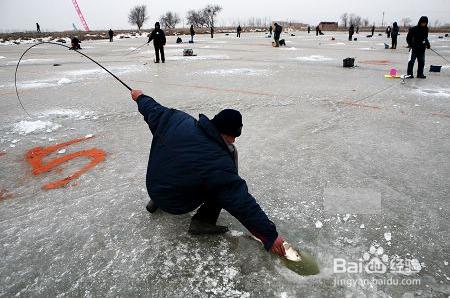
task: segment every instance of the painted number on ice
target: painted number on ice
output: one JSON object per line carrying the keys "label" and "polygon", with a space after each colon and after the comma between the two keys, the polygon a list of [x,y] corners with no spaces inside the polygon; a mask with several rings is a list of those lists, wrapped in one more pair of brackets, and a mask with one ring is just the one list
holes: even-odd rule
{"label": "painted number on ice", "polygon": [[28,151],[25,158],[32,167],[32,171],[35,176],[54,170],[61,164],[76,158],[83,157],[90,159],[90,162],[80,169],[72,174],[62,179],[47,183],[42,186],[43,189],[56,189],[64,186],[73,180],[79,177],[90,169],[94,167],[105,159],[105,152],[99,149],[94,148],[66,154],[48,161],[44,161],[44,158],[54,152],[73,144],[85,141],[94,137],[89,135],[88,136],[76,139],[63,143],[53,145],[46,147],[37,147]]}

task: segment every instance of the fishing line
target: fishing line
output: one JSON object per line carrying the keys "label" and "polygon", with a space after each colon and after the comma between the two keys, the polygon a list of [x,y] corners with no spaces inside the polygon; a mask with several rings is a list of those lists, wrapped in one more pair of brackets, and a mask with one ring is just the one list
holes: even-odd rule
{"label": "fishing line", "polygon": [[[17,74],[20,63],[25,54],[30,50],[38,45],[47,44],[55,45],[67,48],[67,49],[71,50],[71,48],[65,45],[53,42],[40,42],[31,46],[25,50],[19,59],[16,66],[15,73],[15,89],[18,101],[19,101],[20,105],[25,113],[30,117],[32,117],[31,116],[25,108],[21,100],[18,92],[17,83]],[[99,63],[87,55],[74,49],[72,50],[93,62],[112,76],[131,92],[132,88],[130,87],[110,71]]]}
{"label": "fishing line", "polygon": [[124,55],[122,56],[126,56],[134,52],[135,51],[136,51],[144,46],[148,44],[147,42],[142,45],[132,50]]}
{"label": "fishing line", "polygon": [[448,60],[436,51],[434,49],[430,48],[431,52],[432,51],[447,62],[448,63],[450,63],[450,61]]}

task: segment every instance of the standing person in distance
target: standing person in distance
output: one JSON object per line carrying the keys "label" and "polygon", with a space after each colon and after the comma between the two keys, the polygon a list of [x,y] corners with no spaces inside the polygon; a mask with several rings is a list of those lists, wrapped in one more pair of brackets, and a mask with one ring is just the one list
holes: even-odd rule
{"label": "standing person in distance", "polygon": [[109,41],[112,42],[113,42],[114,31],[113,33],[112,29],[111,28],[108,32],[109,37]]}
{"label": "standing person in distance", "polygon": [[191,25],[190,30],[191,39],[190,43],[194,43],[194,38],[195,32],[194,27],[195,26]]}
{"label": "standing person in distance", "polygon": [[393,25],[391,34],[392,44],[391,49],[396,49],[397,45],[397,38],[399,34],[399,25],[398,27],[397,22],[394,22]]}
{"label": "standing person in distance", "polygon": [[275,47],[279,47],[280,46],[279,41],[281,36],[282,30],[282,26],[276,23],[274,23],[274,27],[275,27],[274,31],[274,35]]}
{"label": "standing person in distance", "polygon": [[349,41],[352,41],[353,37],[355,31],[354,26],[355,25],[351,24],[349,30]]}
{"label": "standing person in distance", "polygon": [[241,36],[240,37],[242,29],[240,25],[238,25],[237,30],[237,37],[240,38]]}
{"label": "standing person in distance", "polygon": [[418,62],[417,78],[424,79],[427,77],[424,75],[425,55],[426,50],[431,48],[430,44],[428,40],[428,17],[422,16],[419,21],[417,26],[412,27],[409,31],[406,39],[411,52],[410,53],[410,59],[408,65],[407,75],[411,78],[413,78],[413,70],[416,58]]}
{"label": "standing person in distance", "polygon": [[392,30],[390,26],[387,27],[385,32],[386,32],[388,40],[390,37],[391,39],[391,34]]}
{"label": "standing person in distance", "polygon": [[155,28],[151,33],[149,37],[149,39],[147,43],[149,43],[153,40],[154,47],[155,51],[156,60],[153,62],[158,63],[160,62],[160,52],[161,54],[161,59],[162,63],[165,63],[165,60],[164,47],[166,43],[166,37],[164,31],[160,28],[160,24],[161,23],[157,22],[155,24]]}

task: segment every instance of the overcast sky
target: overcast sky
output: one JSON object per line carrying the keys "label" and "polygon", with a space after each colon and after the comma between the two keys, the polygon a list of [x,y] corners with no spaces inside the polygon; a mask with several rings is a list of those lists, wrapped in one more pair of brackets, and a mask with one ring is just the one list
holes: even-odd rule
{"label": "overcast sky", "polygon": [[[355,13],[381,25],[383,10],[385,14],[385,21],[390,23],[395,20],[399,21],[405,17],[410,17],[415,24],[421,15],[428,15],[432,26],[437,19],[442,23],[450,23],[450,0],[306,0],[260,0],[256,1],[242,0],[161,0],[157,1],[143,0],[78,0],[79,5],[86,19],[89,26],[92,30],[115,29],[132,29],[127,17],[129,10],[134,6],[140,4],[146,4],[150,17],[144,28],[151,28],[160,15],[169,10],[177,12],[183,19],[187,10],[194,8],[200,8],[210,3],[222,5],[223,9],[218,19],[218,25],[230,25],[234,22],[243,22],[251,17],[267,17],[273,20],[294,20],[311,24],[315,24],[321,21],[338,21],[340,15],[344,12]],[[0,32],[35,30],[35,23],[39,22],[42,30],[51,31],[72,30],[72,22],[81,30],[82,27],[71,0],[0,0]]]}

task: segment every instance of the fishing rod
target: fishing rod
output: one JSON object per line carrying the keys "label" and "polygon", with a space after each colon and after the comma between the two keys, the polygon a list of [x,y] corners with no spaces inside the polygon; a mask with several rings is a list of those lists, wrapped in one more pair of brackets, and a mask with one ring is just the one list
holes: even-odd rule
{"label": "fishing rod", "polygon": [[72,50],[86,58],[94,63],[111,75],[125,87],[130,91],[133,89],[130,87],[114,74],[106,68],[96,61],[87,55],[75,49],[73,49],[65,45],[59,43],[51,42],[40,42],[31,46],[25,50],[19,59],[16,66],[15,73],[15,89],[18,100],[22,108],[26,114],[27,114],[30,118],[31,116],[25,108],[21,100],[18,92],[17,83],[17,74],[20,63],[25,54],[30,50],[35,47],[44,44],[48,44],[55,45],[67,48],[67,49]]}
{"label": "fishing rod", "polygon": [[436,51],[434,49],[430,48],[431,52],[432,51],[447,62],[448,63],[450,63],[450,61],[448,60]]}
{"label": "fishing rod", "polygon": [[148,45],[147,41],[146,43],[145,43],[142,45],[132,50],[124,55],[125,56],[126,56],[136,51],[146,45]]}

